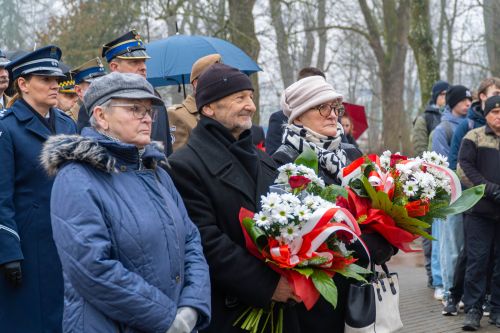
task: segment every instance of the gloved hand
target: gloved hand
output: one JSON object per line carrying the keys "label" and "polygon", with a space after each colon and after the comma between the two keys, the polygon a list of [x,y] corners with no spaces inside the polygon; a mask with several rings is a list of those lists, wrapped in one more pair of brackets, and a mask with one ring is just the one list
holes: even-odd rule
{"label": "gloved hand", "polygon": [[371,260],[377,265],[381,265],[388,261],[397,251],[384,237],[377,233],[365,233],[367,234],[362,234],[361,238],[365,243],[370,253]]}
{"label": "gloved hand", "polygon": [[179,307],[176,316],[171,326],[166,333],[190,333],[194,328],[197,322],[198,316],[196,310],[190,307]]}
{"label": "gloved hand", "polygon": [[4,272],[5,278],[15,287],[21,286],[22,280],[21,261],[14,261],[12,262],[6,263],[1,266],[1,267]]}

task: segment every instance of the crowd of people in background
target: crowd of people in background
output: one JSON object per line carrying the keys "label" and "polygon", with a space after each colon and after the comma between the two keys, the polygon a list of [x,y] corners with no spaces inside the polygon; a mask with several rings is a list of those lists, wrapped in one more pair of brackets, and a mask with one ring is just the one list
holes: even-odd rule
{"label": "crowd of people in background", "polygon": [[422,114],[415,120],[412,135],[415,153],[420,154],[425,150],[429,149],[447,157],[450,168],[457,171],[464,188],[479,184],[486,184],[486,194],[479,204],[465,214],[449,215],[445,220],[435,219],[432,224],[433,241],[423,240],[428,282],[428,286],[434,289],[434,298],[443,302],[442,314],[456,316],[463,307],[466,314],[463,327],[467,332],[479,329],[482,316],[489,316],[489,322],[500,327],[500,272],[498,262],[498,247],[494,244],[499,241],[500,197],[499,175],[500,159],[500,117],[500,78],[490,77],[481,81],[475,93],[461,85],[450,85],[442,80],[433,84],[431,101]]}
{"label": "crowd of people in background", "polygon": [[[192,67],[190,81],[193,92],[180,104],[167,107],[158,92],[147,82],[147,50],[136,31],[131,31],[104,45],[101,56],[108,63],[109,75],[100,58],[93,58],[65,73],[59,64],[63,52],[56,46],[47,46],[9,61],[0,50],[0,270],[0,329],[10,332],[165,332],[169,333],[206,332],[243,332],[234,323],[249,306],[265,308],[272,302],[285,303],[283,332],[343,332],[347,289],[352,280],[335,274],[339,303],[335,309],[323,298],[308,312],[287,279],[248,252],[238,218],[240,208],[258,212],[259,200],[274,182],[278,167],[295,160],[307,147],[317,155],[319,175],[327,184],[341,184],[340,170],[363,155],[352,135],[353,121],[344,113],[343,98],[320,69],[308,67],[299,71],[297,81],[283,90],[279,110],[271,115],[267,133],[251,122],[257,108],[253,101],[254,90],[249,76],[226,64],[220,54],[211,54],[197,60]],[[433,241],[423,241],[429,286],[435,289],[434,297],[444,302],[443,315],[457,315],[462,300],[466,311],[464,330],[478,330],[481,317],[489,314],[491,323],[500,327],[500,247],[494,245],[500,237],[500,78],[489,78],[480,83],[476,100],[468,88],[439,81],[433,87],[431,100],[424,113],[415,120],[413,137],[416,156],[429,148],[447,157],[460,176],[464,187],[485,183],[486,195],[469,213],[434,221],[432,228]],[[376,265],[386,263],[398,251],[378,232],[361,235]]]}

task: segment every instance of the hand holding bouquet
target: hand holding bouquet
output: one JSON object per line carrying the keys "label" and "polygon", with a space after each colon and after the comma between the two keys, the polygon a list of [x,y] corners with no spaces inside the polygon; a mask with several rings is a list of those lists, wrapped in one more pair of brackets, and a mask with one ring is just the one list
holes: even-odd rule
{"label": "hand holding bouquet", "polygon": [[[355,218],[346,210],[325,199],[317,194],[322,194],[329,199],[336,198],[337,189],[325,187],[324,183],[313,170],[302,165],[286,164],[279,169],[280,173],[276,181],[276,186],[271,188],[271,192],[261,198],[261,210],[255,214],[242,208],[240,218],[248,250],[257,257],[268,263],[272,269],[286,277],[294,292],[303,302],[307,309],[311,309],[321,295],[335,308],[337,304],[337,289],[332,279],[333,275],[337,273],[359,280],[364,280],[361,274],[371,272],[355,264],[357,259],[349,248],[355,244],[364,251],[363,255],[368,263],[368,252],[359,238],[360,230]],[[264,325],[260,325],[260,319],[264,317],[264,309],[250,309],[236,322],[243,321],[242,328],[254,332],[270,323],[273,331],[280,331],[282,319],[282,309],[280,309],[274,328],[273,311],[266,313]]]}

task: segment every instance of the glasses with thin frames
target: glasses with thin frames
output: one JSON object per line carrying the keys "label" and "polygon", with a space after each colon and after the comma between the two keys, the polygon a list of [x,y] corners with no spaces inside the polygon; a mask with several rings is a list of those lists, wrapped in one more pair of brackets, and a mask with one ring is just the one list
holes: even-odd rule
{"label": "glasses with thin frames", "polygon": [[345,109],[342,103],[326,103],[320,105],[314,108],[319,112],[322,117],[326,118],[330,116],[332,111],[334,112],[337,117],[340,117],[344,115],[345,111]]}
{"label": "glasses with thin frames", "polygon": [[132,112],[135,118],[141,120],[148,114],[151,118],[153,122],[157,120],[158,109],[155,107],[148,108],[145,106],[141,104],[111,104],[110,107],[121,107],[125,108],[129,111]]}

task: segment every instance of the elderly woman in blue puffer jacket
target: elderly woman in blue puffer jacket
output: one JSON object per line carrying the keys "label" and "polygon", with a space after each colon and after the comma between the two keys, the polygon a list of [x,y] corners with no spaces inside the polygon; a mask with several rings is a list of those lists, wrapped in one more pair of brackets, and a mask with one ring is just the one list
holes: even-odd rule
{"label": "elderly woman in blue puffer jacket", "polygon": [[42,160],[49,174],[57,174],[52,191],[51,208],[53,235],[62,264],[65,287],[65,302],[63,328],[64,332],[125,332],[186,333],[207,327],[210,317],[210,286],[208,268],[203,254],[198,231],[187,215],[183,202],[167,173],[159,166],[166,162],[164,153],[150,142],[151,123],[155,120],[156,107],[164,103],[154,95],[152,85],[136,74],[111,73],[92,82],[84,98],[85,105],[90,112],[92,128],[85,128],[81,136],[56,136],[47,141],[43,153]]}

